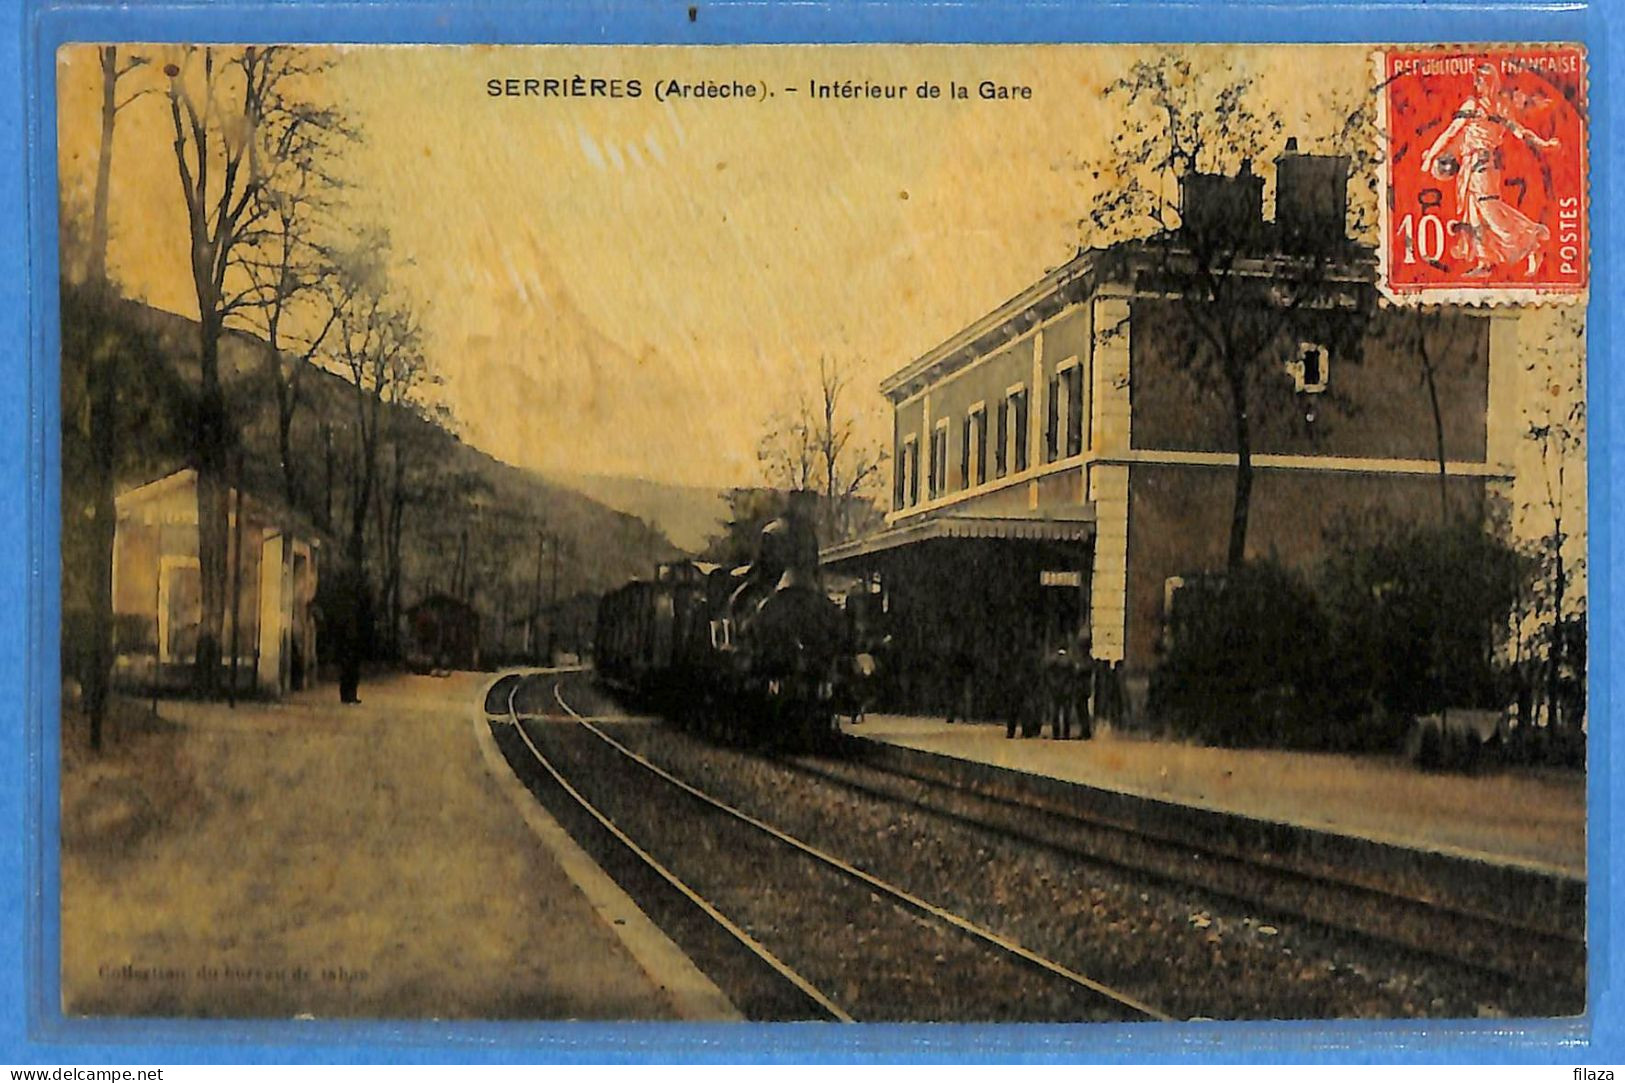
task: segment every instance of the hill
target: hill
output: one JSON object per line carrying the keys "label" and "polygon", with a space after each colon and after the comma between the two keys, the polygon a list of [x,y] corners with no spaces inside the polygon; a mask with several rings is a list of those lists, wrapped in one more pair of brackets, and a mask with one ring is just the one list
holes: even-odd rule
{"label": "hill", "polygon": [[[587,636],[597,595],[679,554],[669,538],[637,515],[607,505],[561,482],[498,460],[419,412],[389,407],[382,425],[388,442],[380,454],[377,484],[386,490],[365,514],[369,569],[381,599],[388,588],[378,577],[390,495],[396,486],[395,447],[401,450],[399,473],[402,493],[400,609],[439,591],[465,598],[479,613],[487,656],[519,655],[532,611],[545,623],[558,599],[558,642],[568,647]],[[357,490],[358,441],[354,388],[339,375],[312,365],[301,371],[302,406],[294,420],[292,435],[297,483],[292,501],[286,500],[278,452],[275,397],[264,369],[264,343],[250,335],[231,331],[221,342],[221,374],[233,418],[242,434],[245,490],[286,505],[316,528],[332,561],[350,528],[351,495]],[[133,302],[124,302],[127,316],[151,335],[159,347],[149,364],[157,371],[129,379],[167,378],[195,387],[199,379],[195,321]],[[142,483],[184,466],[184,422],[171,419],[169,436],[140,449],[120,479],[120,487]],[[72,598],[70,558],[64,565],[65,604]],[[64,508],[72,507],[73,478],[64,477]],[[123,438],[140,443],[145,435],[138,431]],[[64,553],[72,524],[65,520]],[[64,443],[75,437],[65,425]]]}
{"label": "hill", "polygon": [[660,482],[647,479],[603,475],[554,473],[549,476],[561,485],[582,493],[608,507],[636,516],[657,528],[679,548],[697,554],[723,529],[729,515],[725,490]]}

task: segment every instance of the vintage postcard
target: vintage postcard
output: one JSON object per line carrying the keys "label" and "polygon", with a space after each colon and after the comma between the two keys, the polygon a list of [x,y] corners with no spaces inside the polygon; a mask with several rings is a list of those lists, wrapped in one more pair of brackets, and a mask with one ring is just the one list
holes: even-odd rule
{"label": "vintage postcard", "polygon": [[1587,1013],[1586,318],[1590,271],[1588,51],[1573,42],[1332,45],[247,46],[83,42],[58,49],[61,457],[60,1013],[76,1018],[1171,1023],[1194,1020],[1558,1020]]}

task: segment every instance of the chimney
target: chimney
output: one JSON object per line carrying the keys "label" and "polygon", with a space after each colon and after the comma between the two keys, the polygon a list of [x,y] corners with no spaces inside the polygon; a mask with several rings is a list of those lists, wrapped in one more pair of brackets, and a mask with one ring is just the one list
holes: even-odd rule
{"label": "chimney", "polygon": [[1244,160],[1236,176],[1190,171],[1180,178],[1180,206],[1181,228],[1199,241],[1228,247],[1241,245],[1253,238],[1262,222],[1262,179],[1252,172],[1250,160]]}
{"label": "chimney", "polygon": [[1276,221],[1284,250],[1296,251],[1341,247],[1347,240],[1347,194],[1350,160],[1347,156],[1299,153],[1297,137],[1290,137],[1276,163]]}

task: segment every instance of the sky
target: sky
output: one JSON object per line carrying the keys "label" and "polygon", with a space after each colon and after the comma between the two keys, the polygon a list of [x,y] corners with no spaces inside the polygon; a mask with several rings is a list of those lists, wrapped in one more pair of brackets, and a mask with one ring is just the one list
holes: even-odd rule
{"label": "sky", "polygon": [[[440,392],[469,441],[516,465],[724,486],[759,481],[756,449],[773,416],[787,409],[827,354],[852,378],[851,405],[877,439],[886,419],[876,383],[1072,255],[1091,191],[1076,162],[1102,151],[1116,122],[1100,91],[1146,51],[1130,47],[826,46],[574,48],[465,46],[322,49],[334,63],[313,96],[338,102],[365,136],[345,154],[350,218],[388,229],[397,278],[422,312],[431,361],[445,380]],[[109,266],[127,291],[165,309],[195,316],[185,259],[185,229],[164,95],[150,94],[119,114],[114,156]],[[1214,65],[1257,72],[1260,92],[1306,129],[1315,102],[1292,102],[1304,71],[1356,93],[1370,77],[1369,51],[1347,48],[1206,50]],[[97,155],[100,68],[90,47],[66,48],[59,59],[62,182],[87,205]],[[577,76],[640,80],[639,99],[491,97],[488,79]],[[657,101],[654,86],[673,79],[753,82],[773,97]],[[809,82],[906,85],[910,100],[811,99]],[[1031,88],[1030,99],[981,100],[980,81]],[[942,87],[942,99],[914,98],[922,81]],[[968,101],[949,98],[952,81],[970,88]]]}
{"label": "sky", "polygon": [[[338,105],[365,136],[344,155],[348,220],[388,230],[394,278],[422,315],[428,359],[444,381],[437,390],[468,441],[513,464],[555,473],[603,473],[717,487],[762,481],[757,445],[828,355],[850,378],[849,402],[869,439],[881,440],[888,421],[878,382],[1097,239],[1079,230],[1094,192],[1080,162],[1102,155],[1122,119],[1101,93],[1151,46],[960,46],[552,47],[419,46],[310,49],[332,67],[308,92]],[[151,93],[119,113],[113,162],[110,270],[127,292],[182,315],[196,316],[186,263],[187,242],[165,96]],[[1372,85],[1372,50],[1362,46],[1232,46],[1189,48],[1198,70],[1253,76],[1255,100],[1275,108],[1305,150],[1326,149],[1336,104],[1345,109]],[[93,47],[76,46],[59,54],[61,176],[70,199],[88,207],[96,160],[101,75]],[[491,96],[488,80],[573,77],[640,80],[640,98]],[[671,80],[752,83],[769,98],[658,100],[654,88]],[[909,99],[813,98],[812,83],[907,86]],[[981,81],[1032,89],[1030,98],[980,99]],[[942,98],[918,100],[920,83],[940,85]],[[157,85],[156,64],[128,85]],[[951,82],[970,88],[968,100],[950,98]]]}

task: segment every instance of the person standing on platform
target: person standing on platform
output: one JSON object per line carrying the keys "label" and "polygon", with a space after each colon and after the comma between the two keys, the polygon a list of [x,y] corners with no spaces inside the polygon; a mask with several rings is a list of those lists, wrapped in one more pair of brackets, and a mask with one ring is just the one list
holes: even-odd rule
{"label": "person standing on platform", "polygon": [[1051,727],[1051,738],[1061,740],[1071,739],[1075,727],[1081,739],[1091,737],[1091,728],[1087,714],[1087,677],[1086,668],[1089,650],[1087,640],[1080,635],[1059,648],[1045,653],[1042,683],[1044,691],[1044,714]]}
{"label": "person standing on platform", "polygon": [[1041,676],[1040,668],[1030,649],[1012,648],[1006,652],[1000,671],[1005,677],[1002,688],[1001,705],[1005,714],[1007,738],[1014,738],[1018,731],[1023,738],[1030,737],[1042,729],[1042,698],[1037,687]]}
{"label": "person standing on platform", "polygon": [[1040,678],[1042,706],[1040,729],[1047,723],[1051,739],[1063,739],[1064,702],[1068,683],[1065,671],[1069,660],[1066,647],[1047,649],[1042,658]]}
{"label": "person standing on platform", "polygon": [[1086,629],[1075,638],[1071,654],[1069,671],[1071,690],[1069,700],[1072,718],[1076,720],[1079,738],[1087,741],[1093,737],[1093,708],[1092,689],[1093,679],[1092,638]]}
{"label": "person standing on platform", "polygon": [[351,561],[345,561],[336,579],[331,602],[331,624],[335,655],[339,670],[339,689],[341,704],[358,704],[361,661],[364,644],[365,590],[362,574]]}

